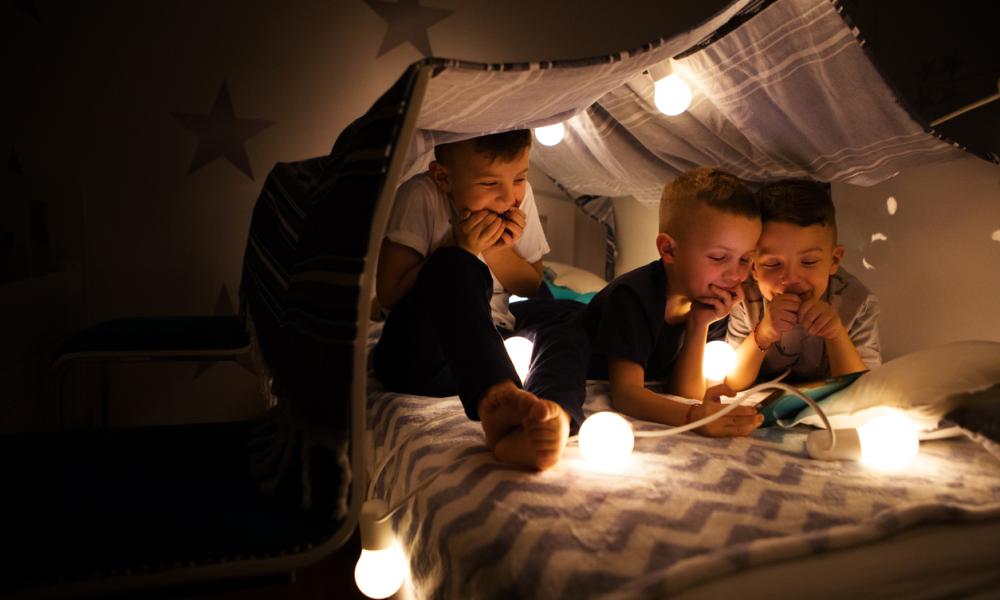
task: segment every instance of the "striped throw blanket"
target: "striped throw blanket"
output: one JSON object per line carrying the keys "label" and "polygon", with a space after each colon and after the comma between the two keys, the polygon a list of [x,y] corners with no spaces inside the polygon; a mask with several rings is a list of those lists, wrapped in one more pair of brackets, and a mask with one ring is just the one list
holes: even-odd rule
{"label": "striped throw blanket", "polygon": [[[483,446],[480,426],[466,419],[457,399],[408,396],[384,392],[373,378],[370,384],[368,426],[376,463],[392,448],[399,452],[377,482],[377,496],[396,502],[431,472],[445,466],[444,472],[393,518],[397,537],[410,558],[412,590],[416,598],[595,598],[662,597],[714,578],[762,564],[845,548],[885,538],[918,523],[1000,519],[1000,461],[965,438],[925,442],[916,461],[901,474],[884,475],[854,463],[813,461],[804,454],[805,430],[761,429],[750,438],[712,439],[689,433],[672,438],[638,438],[632,465],[620,474],[589,471],[575,445],[569,447],[559,465],[544,473],[531,473],[497,463]],[[607,389],[594,383],[588,393],[587,411],[607,409]],[[636,430],[653,426],[633,421]],[[420,425],[442,416],[423,429]]]}

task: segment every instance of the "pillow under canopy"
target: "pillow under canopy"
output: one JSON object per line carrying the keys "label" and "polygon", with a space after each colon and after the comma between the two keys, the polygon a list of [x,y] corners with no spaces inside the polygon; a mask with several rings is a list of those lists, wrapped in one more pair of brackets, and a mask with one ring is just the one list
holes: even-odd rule
{"label": "pillow under canopy", "polygon": [[[1000,343],[988,341],[960,341],[906,354],[870,370],[850,386],[818,403],[835,428],[856,428],[887,408],[901,409],[924,430],[935,429],[944,416],[964,403],[975,401],[976,393],[990,388],[1000,382]],[[802,423],[822,427],[820,419],[812,408],[806,408],[797,414],[788,425]]]}
{"label": "pillow under canopy", "polygon": [[545,266],[552,270],[555,275],[553,283],[558,286],[570,289],[580,294],[594,293],[598,292],[606,286],[607,282],[602,278],[590,272],[580,268],[562,263],[557,262],[545,261]]}

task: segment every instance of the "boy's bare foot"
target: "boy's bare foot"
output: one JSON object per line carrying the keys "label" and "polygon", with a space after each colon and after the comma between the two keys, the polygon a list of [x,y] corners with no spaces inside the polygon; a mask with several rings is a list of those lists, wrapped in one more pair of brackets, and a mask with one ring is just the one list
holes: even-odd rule
{"label": "boy's bare foot", "polygon": [[569,416],[557,403],[547,400],[541,399],[532,406],[528,416],[523,423],[524,430],[530,443],[536,453],[536,461],[532,466],[541,470],[547,469],[555,465],[559,460],[568,440],[570,420]]}
{"label": "boy's bare foot", "polygon": [[486,440],[486,445],[492,451],[500,439],[514,429],[521,426],[524,419],[530,411],[531,407],[538,399],[534,395],[519,388],[510,380],[505,380],[488,388],[480,402],[479,409],[479,414]]}
{"label": "boy's bare foot", "polygon": [[480,403],[479,409],[487,446],[500,461],[543,470],[549,468],[557,463],[568,439],[569,417],[561,407],[553,402],[541,399],[530,393],[519,388],[510,380],[496,384],[488,389]]}

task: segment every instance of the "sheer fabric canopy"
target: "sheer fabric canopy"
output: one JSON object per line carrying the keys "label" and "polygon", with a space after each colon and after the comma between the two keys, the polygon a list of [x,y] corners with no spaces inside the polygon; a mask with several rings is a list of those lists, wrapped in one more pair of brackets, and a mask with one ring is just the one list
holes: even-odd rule
{"label": "sheer fabric canopy", "polygon": [[[682,34],[652,42],[637,49],[588,60],[495,65],[428,59],[436,68],[423,101],[401,181],[427,167],[434,145],[504,130],[564,123],[567,131],[563,142],[551,147],[536,145],[532,153],[533,163],[574,196],[632,196],[645,203],[657,203],[663,184],[684,170],[701,165],[718,166],[752,182],[797,176],[871,186],[919,164],[957,158],[962,150],[916,121],[903,107],[865,52],[863,40],[836,3],[825,0],[736,1],[707,22]],[[693,99],[687,111],[673,118],[659,112],[653,102],[654,82],[648,71],[668,65],[692,87]]]}

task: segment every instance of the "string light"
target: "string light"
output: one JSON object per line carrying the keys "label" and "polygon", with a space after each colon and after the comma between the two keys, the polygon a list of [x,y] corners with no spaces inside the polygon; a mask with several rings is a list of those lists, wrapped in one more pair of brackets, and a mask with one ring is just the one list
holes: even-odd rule
{"label": "string light", "polygon": [[735,350],[726,342],[719,340],[707,343],[703,355],[703,363],[702,367],[704,377],[711,382],[719,382],[724,381],[736,365],[737,359]]}
{"label": "string light", "polygon": [[381,599],[394,595],[402,586],[408,573],[408,563],[394,536],[389,518],[390,514],[387,504],[379,499],[368,500],[363,504],[359,518],[361,534],[362,550],[355,569],[355,582],[361,592],[370,598]]}
{"label": "string light", "polygon": [[914,422],[905,415],[897,411],[890,411],[875,418],[856,429],[836,430],[836,443],[832,448],[823,446],[819,436],[825,432],[811,432],[807,438],[806,446],[811,458],[823,460],[854,460],[876,470],[892,472],[902,470],[912,462],[919,450],[918,428]]}
{"label": "string light", "polygon": [[671,74],[664,78],[654,82],[654,103],[658,110],[668,116],[676,116],[687,110],[692,100],[692,91],[688,84],[676,74]]}
{"label": "string light", "polygon": [[628,464],[634,445],[634,436],[631,425],[625,419],[615,412],[604,411],[593,414],[584,421],[579,430],[579,443],[581,452],[587,463],[598,470],[611,471],[618,471]]}
{"label": "string light", "polygon": [[520,336],[513,336],[508,338],[504,341],[504,345],[519,377],[522,383],[526,381],[529,370],[531,358],[533,350],[533,343],[529,340]]}
{"label": "string light", "polygon": [[554,146],[560,143],[563,139],[565,135],[565,126],[561,123],[557,123],[549,126],[538,127],[534,129],[534,135],[538,142],[545,146]]}

